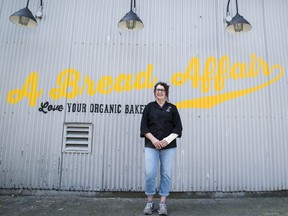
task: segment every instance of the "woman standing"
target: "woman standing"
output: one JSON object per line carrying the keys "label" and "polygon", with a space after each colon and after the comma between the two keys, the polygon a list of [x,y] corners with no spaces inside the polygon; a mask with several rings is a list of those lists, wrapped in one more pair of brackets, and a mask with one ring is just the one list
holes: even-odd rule
{"label": "woman standing", "polygon": [[153,197],[156,193],[156,180],[158,168],[158,164],[160,161],[160,182],[159,189],[160,201],[158,209],[159,215],[168,215],[167,207],[165,203],[166,199],[170,192],[174,157],[176,150],[176,138],[182,136],[182,123],[176,106],[168,102],[169,90],[169,85],[163,82],[159,82],[154,87],[154,94],[156,101],[151,102],[145,106],[143,113],[141,122],[140,135],[141,137],[145,137],[145,193],[147,196],[147,202],[143,212],[146,215],[151,215],[154,210],[154,206]]}

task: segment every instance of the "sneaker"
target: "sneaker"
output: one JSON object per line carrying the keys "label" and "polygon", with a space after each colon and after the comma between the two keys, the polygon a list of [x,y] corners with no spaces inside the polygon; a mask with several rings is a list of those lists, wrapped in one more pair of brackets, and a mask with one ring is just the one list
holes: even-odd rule
{"label": "sneaker", "polygon": [[151,215],[153,213],[154,209],[154,203],[150,201],[151,202],[147,202],[145,207],[143,211],[144,215]]}
{"label": "sneaker", "polygon": [[159,215],[163,215],[167,216],[168,215],[168,211],[167,207],[165,203],[161,203],[159,204],[158,213]]}

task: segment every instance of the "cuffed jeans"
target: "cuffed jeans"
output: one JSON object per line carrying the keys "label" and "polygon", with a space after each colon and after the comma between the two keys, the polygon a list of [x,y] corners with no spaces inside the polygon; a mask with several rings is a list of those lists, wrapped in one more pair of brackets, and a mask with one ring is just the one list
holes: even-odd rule
{"label": "cuffed jeans", "polygon": [[160,160],[160,178],[159,195],[162,196],[168,196],[171,188],[171,182],[173,166],[175,151],[176,153],[176,148],[172,148],[163,150],[161,150],[150,148],[145,148],[145,193],[147,196],[151,196],[155,194],[156,194],[156,180],[158,168],[158,164]]}

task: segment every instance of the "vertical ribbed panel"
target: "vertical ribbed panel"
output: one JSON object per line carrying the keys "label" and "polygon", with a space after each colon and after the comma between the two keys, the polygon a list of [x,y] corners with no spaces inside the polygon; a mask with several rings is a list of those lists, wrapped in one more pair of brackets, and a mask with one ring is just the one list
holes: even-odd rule
{"label": "vertical ribbed panel", "polygon": [[[137,13],[144,24],[144,29],[138,32],[129,32],[117,29],[117,24],[130,8],[130,0],[113,1],[109,0],[83,0],[44,1],[44,16],[35,29],[28,29],[17,27],[9,22],[9,15],[24,7],[27,2],[18,0],[0,0],[0,71],[1,75],[0,86],[0,172],[0,188],[24,188],[96,191],[143,191],[144,182],[143,139],[139,138],[140,113],[126,112],[127,107],[144,105],[154,99],[152,88],[136,89],[134,83],[138,74],[145,72],[151,67],[152,74],[149,83],[155,78],[159,81],[166,81],[171,84],[170,101],[174,103],[186,100],[231,93],[233,99],[218,104],[209,108],[204,108],[212,99],[197,102],[203,108],[187,108],[179,109],[184,129],[182,138],[178,140],[178,146],[173,175],[173,191],[262,191],[287,190],[288,138],[287,134],[288,126],[287,110],[288,106],[287,75],[287,15],[288,4],[286,0],[238,0],[240,14],[252,24],[252,30],[244,34],[230,34],[225,31],[226,0],[203,1],[197,0],[137,0]],[[221,90],[217,89],[215,79],[205,88],[203,80],[199,80],[197,85],[190,79],[195,71],[187,71],[192,75],[173,86],[172,78],[176,73],[185,72],[191,59],[199,58],[199,75],[203,74],[206,60],[216,58],[216,64],[210,75],[213,79],[219,67],[219,61],[224,56],[228,57],[228,66],[230,72],[234,63],[245,63],[247,73],[250,63],[261,57],[271,68],[275,63],[284,68],[284,74],[278,81],[252,93],[239,97],[239,91],[261,85],[278,76],[281,71],[276,69],[269,75],[263,75],[262,70],[254,77],[231,77],[228,73]],[[63,137],[64,123],[93,123],[91,153],[63,152]],[[38,77],[37,93],[42,91],[35,104],[26,97],[14,104],[7,103],[7,95],[13,89],[21,90],[28,75]],[[59,75],[68,69],[72,72],[66,78],[70,80],[66,99],[63,95],[58,98],[56,92],[52,98],[53,89],[61,88]],[[99,80],[108,75],[112,81],[114,87],[110,93],[104,94],[97,89]],[[123,74],[132,76],[128,84],[133,89],[116,91],[115,84],[118,78]],[[63,105],[64,111],[51,111],[45,114],[37,109],[46,101],[53,105]],[[39,1],[30,1],[29,8],[34,14],[39,6]],[[230,11],[232,15],[236,12],[235,1],[230,1]],[[115,112],[105,112],[105,106],[114,106]],[[96,106],[103,106],[103,112],[97,111]],[[90,90],[86,80],[90,80]],[[34,87],[37,79],[33,79]]]}

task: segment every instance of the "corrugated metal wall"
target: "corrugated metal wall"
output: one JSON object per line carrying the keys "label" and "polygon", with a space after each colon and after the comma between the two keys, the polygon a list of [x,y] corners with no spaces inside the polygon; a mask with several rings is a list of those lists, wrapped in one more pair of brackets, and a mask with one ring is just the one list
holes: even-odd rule
{"label": "corrugated metal wall", "polygon": [[[16,11],[25,6],[26,2],[18,0],[0,0],[0,70],[1,75],[0,88],[0,111],[1,115],[0,132],[0,188],[19,188],[97,191],[143,191],[144,181],[143,141],[139,136],[139,126],[142,114],[125,112],[125,106],[145,105],[153,99],[152,87],[117,92],[115,88],[108,94],[102,94],[98,91],[89,94],[85,79],[93,80],[95,90],[99,80],[109,75],[114,84],[121,74],[131,74],[133,84],[140,72],[147,72],[151,66],[152,73],[150,81],[154,78],[171,83],[170,101],[178,104],[184,128],[183,137],[179,139],[173,179],[173,191],[270,191],[288,189],[287,175],[288,171],[288,138],[287,133],[288,121],[287,110],[288,106],[287,59],[287,16],[288,4],[286,0],[239,0],[239,12],[254,26],[249,33],[231,34],[225,32],[225,24],[226,0],[156,0],[137,0],[137,13],[144,23],[144,29],[138,32],[126,32],[117,28],[117,22],[129,11],[131,1],[93,0],[78,1],[74,0],[44,0],[44,16],[35,29],[28,29],[17,27],[8,21],[9,16]],[[63,130],[65,122],[78,123],[93,123],[92,153],[63,152]],[[210,71],[210,87],[200,79],[197,85],[190,79],[177,82],[172,80],[176,73],[185,72],[191,59],[199,60],[199,74]],[[263,75],[264,68],[254,77],[234,76],[230,75],[234,63],[246,64],[245,74],[249,69],[259,67],[258,57],[267,63],[270,69],[277,63],[285,70],[283,76],[280,69],[271,70],[271,74]],[[61,73],[68,69],[77,73],[68,76],[70,87],[66,90],[68,95],[79,87],[75,97],[51,97],[51,90],[60,87],[57,80]],[[100,113],[90,109],[98,105],[121,105],[121,113]],[[26,96],[21,91],[28,76],[39,94],[38,98]],[[45,114],[39,111],[39,106],[46,101],[53,105],[64,105],[64,111],[51,111]],[[276,82],[240,97],[240,90],[249,89],[267,82],[275,78],[279,78]],[[227,72],[221,88],[217,89],[216,73],[222,65]],[[222,95],[221,100],[225,97],[225,93],[230,94],[233,99],[225,101],[209,108],[204,105],[217,100],[211,96]],[[181,101],[198,98],[195,103],[201,108],[189,107],[181,108]],[[7,97],[13,88],[19,90],[12,92],[18,101],[12,104],[7,101]],[[34,0],[29,3],[30,11],[36,11],[40,3]],[[83,106],[79,112],[69,109],[74,103]],[[235,14],[235,2],[231,0],[230,7],[231,13]],[[214,72],[212,63],[205,70],[205,64],[214,58]],[[229,59],[224,65],[219,61],[225,56]],[[26,92],[32,92],[31,84],[26,88]],[[79,80],[75,82],[75,74],[79,74]],[[197,72],[187,70],[192,74]]]}

